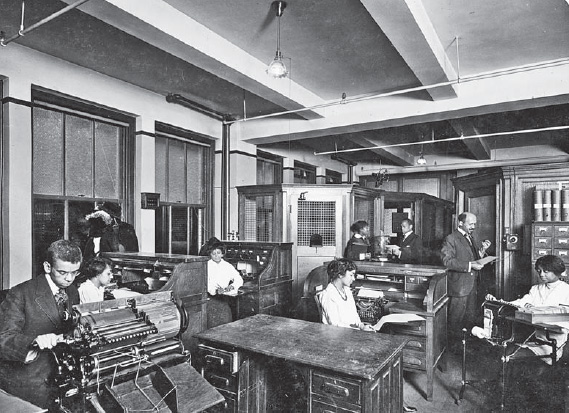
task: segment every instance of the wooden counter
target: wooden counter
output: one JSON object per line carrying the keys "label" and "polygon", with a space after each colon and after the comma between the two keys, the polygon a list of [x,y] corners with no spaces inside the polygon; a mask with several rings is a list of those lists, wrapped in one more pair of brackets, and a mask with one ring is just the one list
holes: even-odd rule
{"label": "wooden counter", "polygon": [[279,407],[267,401],[286,384],[270,376],[270,365],[276,360],[281,360],[294,367],[304,379],[302,388],[308,404],[302,410],[317,412],[325,411],[398,412],[403,408],[401,353],[408,338],[380,334],[267,315],[257,315],[231,323],[219,326],[196,335],[200,343],[198,357],[203,375],[224,394],[230,411],[269,411]]}
{"label": "wooden counter", "polygon": [[427,375],[427,387],[426,396],[427,400],[432,400],[434,370],[440,364],[447,345],[447,314],[448,310],[447,281],[447,273],[445,267],[366,261],[357,261],[357,279],[353,287],[363,287],[383,291],[385,296],[391,301],[386,307],[389,313],[412,313],[417,314],[425,318],[425,322],[416,322],[405,324],[388,324],[387,330],[393,334],[404,335],[410,339],[403,352],[403,369],[426,371]]}

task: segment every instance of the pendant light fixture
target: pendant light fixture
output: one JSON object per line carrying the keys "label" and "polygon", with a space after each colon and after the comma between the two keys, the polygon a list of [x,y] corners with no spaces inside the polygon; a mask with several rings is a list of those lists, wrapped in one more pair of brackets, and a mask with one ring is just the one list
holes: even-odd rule
{"label": "pendant light fixture", "polygon": [[288,71],[283,61],[282,54],[280,48],[280,19],[286,6],[286,2],[282,1],[274,1],[271,6],[276,9],[277,23],[277,41],[276,54],[274,58],[267,68],[266,72],[270,75],[275,78],[283,78],[288,75]]}

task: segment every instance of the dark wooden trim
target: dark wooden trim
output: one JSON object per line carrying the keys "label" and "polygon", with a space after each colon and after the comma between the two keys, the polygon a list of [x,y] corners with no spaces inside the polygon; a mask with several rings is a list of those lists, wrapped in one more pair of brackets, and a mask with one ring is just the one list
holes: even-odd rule
{"label": "dark wooden trim", "polygon": [[141,131],[139,130],[134,132],[135,136],[147,136],[155,138],[156,137],[156,133],[149,132],[145,131]]}
{"label": "dark wooden trim", "polygon": [[2,98],[2,104],[10,103],[17,104],[23,106],[30,107],[30,109],[33,105],[32,103],[27,101],[11,97],[7,96],[7,97]]}

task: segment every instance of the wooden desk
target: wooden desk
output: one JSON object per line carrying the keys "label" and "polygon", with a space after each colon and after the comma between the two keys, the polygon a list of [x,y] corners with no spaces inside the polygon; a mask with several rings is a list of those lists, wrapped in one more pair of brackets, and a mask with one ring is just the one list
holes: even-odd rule
{"label": "wooden desk", "polygon": [[384,296],[391,301],[387,306],[388,313],[413,313],[425,318],[425,322],[394,325],[389,325],[388,330],[395,334],[407,335],[409,340],[403,352],[403,366],[405,370],[420,371],[426,371],[427,375],[426,399],[432,401],[434,372],[441,362],[447,345],[447,308],[449,299],[447,295],[447,273],[445,267],[422,265],[400,264],[385,262],[357,261],[358,277],[353,287],[363,287],[384,291]]}
{"label": "wooden desk", "polygon": [[403,399],[402,386],[402,350],[408,339],[402,337],[385,335],[262,314],[219,326],[196,335],[199,341],[198,363],[205,378],[225,396],[229,411],[269,411],[278,409],[267,401],[278,391],[279,383],[271,385],[270,365],[276,360],[282,360],[293,366],[304,379],[303,391],[307,399],[306,411],[316,412],[333,411],[376,412],[402,412]]}

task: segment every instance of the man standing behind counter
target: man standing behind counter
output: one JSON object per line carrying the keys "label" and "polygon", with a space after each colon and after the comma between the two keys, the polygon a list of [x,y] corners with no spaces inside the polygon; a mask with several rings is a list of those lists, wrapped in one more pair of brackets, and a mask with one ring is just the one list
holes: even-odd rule
{"label": "man standing behind counter", "polygon": [[481,243],[473,237],[473,233],[476,228],[477,216],[469,212],[463,212],[458,217],[458,228],[445,238],[441,251],[443,264],[448,270],[448,294],[450,298],[449,307],[449,345],[458,349],[461,338],[462,328],[469,328],[474,325],[477,311],[477,283],[478,271],[485,266],[476,261],[484,256],[491,243],[488,239]]}
{"label": "man standing behind counter", "polygon": [[401,221],[402,239],[399,246],[392,246],[392,253],[398,258],[401,263],[410,264],[422,264],[422,259],[423,246],[421,238],[417,234],[413,232],[414,228],[414,222],[410,219],[406,218]]}
{"label": "man standing behind counter", "polygon": [[44,408],[53,408],[57,389],[47,381],[55,371],[55,359],[48,350],[54,347],[64,334],[69,332],[72,326],[63,320],[62,314],[65,309],[70,309],[72,305],[79,304],[79,294],[73,283],[81,265],[82,255],[79,247],[67,240],[60,240],[51,244],[47,251],[46,261],[43,263],[44,273],[12,288],[0,306],[0,388],[25,400]]}

